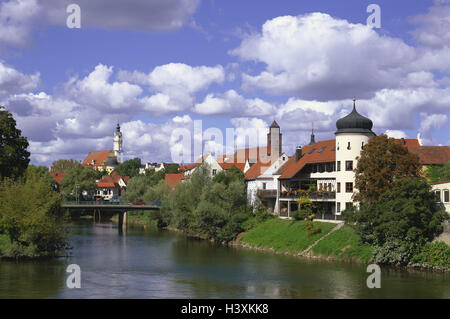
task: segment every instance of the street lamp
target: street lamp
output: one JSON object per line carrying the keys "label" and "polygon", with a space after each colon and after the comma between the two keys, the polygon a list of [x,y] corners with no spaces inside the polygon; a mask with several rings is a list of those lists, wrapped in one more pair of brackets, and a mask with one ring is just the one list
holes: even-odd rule
{"label": "street lamp", "polygon": [[79,198],[78,194],[79,186],[81,185],[77,184],[76,185],[76,200],[78,205],[79,203]]}

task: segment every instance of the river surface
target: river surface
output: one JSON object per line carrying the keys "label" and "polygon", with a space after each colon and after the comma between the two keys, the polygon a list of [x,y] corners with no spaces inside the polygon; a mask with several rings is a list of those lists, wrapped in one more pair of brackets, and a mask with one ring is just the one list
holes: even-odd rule
{"label": "river surface", "polygon": [[[191,239],[170,231],[154,231],[137,228],[128,229],[126,234],[119,235],[116,225],[108,223],[95,225],[85,222],[74,224],[71,228],[70,242],[73,247],[69,257],[45,261],[23,262],[0,261],[0,298],[450,298],[450,274],[397,270],[381,268],[381,289],[368,289],[366,283],[368,274],[365,265],[327,262],[219,246],[204,241]],[[69,289],[65,283],[70,274],[65,271],[69,264],[78,264],[81,269],[81,289]]]}

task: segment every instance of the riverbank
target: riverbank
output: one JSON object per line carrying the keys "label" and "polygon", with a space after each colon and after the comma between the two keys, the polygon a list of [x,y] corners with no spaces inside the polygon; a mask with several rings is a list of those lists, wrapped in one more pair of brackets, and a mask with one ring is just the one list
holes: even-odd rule
{"label": "riverbank", "polygon": [[[373,261],[373,249],[370,245],[364,244],[353,228],[347,225],[325,222],[313,221],[314,227],[319,227],[322,231],[312,235],[308,235],[307,221],[302,221],[287,219],[271,218],[257,224],[246,232],[240,234],[227,245],[243,248],[277,254],[339,262],[367,264]],[[429,244],[424,249],[407,268],[419,270],[428,270],[450,272],[450,247],[444,243],[437,246]],[[143,214],[128,214],[128,225],[157,228],[155,220],[151,220],[148,216]],[[167,230],[178,232],[190,237],[212,241],[198,236],[192,236],[172,227],[166,227]],[[117,223],[117,217],[112,219]]]}
{"label": "riverbank", "polygon": [[372,258],[372,249],[369,245],[364,245],[351,227],[324,222],[314,222],[314,227],[319,227],[321,232],[310,236],[306,227],[307,221],[300,221],[283,219],[268,220],[246,233],[239,236],[233,243],[233,245],[245,248],[279,254],[335,261],[366,263]]}

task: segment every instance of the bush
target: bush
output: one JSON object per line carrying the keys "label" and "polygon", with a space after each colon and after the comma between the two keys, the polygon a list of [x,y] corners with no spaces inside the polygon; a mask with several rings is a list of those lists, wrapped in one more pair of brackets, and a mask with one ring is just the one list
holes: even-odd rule
{"label": "bush", "polygon": [[429,265],[430,266],[450,268],[450,246],[443,242],[434,242],[432,243],[428,243],[422,248],[420,252],[413,256],[411,260],[411,264]]}
{"label": "bush", "polygon": [[305,220],[307,217],[309,213],[307,210],[303,209],[295,211],[292,213],[292,217],[296,220]]}

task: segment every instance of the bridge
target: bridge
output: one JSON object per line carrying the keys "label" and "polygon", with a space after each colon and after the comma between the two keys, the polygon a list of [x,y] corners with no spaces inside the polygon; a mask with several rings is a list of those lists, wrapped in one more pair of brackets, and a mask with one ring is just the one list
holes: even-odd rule
{"label": "bridge", "polygon": [[94,223],[101,220],[101,211],[119,214],[119,231],[126,229],[127,223],[127,211],[135,211],[156,210],[160,210],[160,205],[156,205],[152,204],[148,205],[147,204],[139,205],[126,202],[122,202],[114,201],[110,202],[102,201],[82,201],[76,202],[62,202],[61,207],[70,211],[81,210],[93,210]]}

